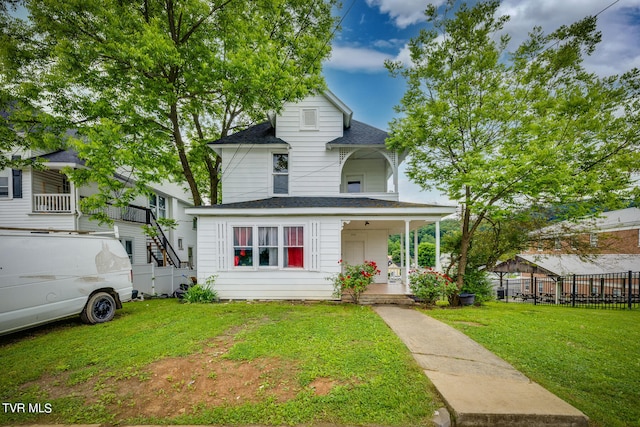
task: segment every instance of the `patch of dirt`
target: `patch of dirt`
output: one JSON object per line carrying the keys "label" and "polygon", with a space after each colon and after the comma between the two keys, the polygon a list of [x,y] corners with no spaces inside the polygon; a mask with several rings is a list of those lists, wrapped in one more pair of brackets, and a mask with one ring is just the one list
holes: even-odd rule
{"label": "patch of dirt", "polygon": [[324,396],[328,395],[333,388],[338,382],[329,378],[319,377],[312,381],[308,386],[313,390],[316,395],[320,396]]}
{"label": "patch of dirt", "polygon": [[[271,357],[245,361],[228,360],[225,356],[234,343],[233,336],[225,335],[216,338],[204,345],[202,352],[183,357],[162,359],[128,375],[123,375],[119,378],[102,376],[74,385],[68,385],[69,374],[48,375],[22,387],[26,388],[36,386],[51,399],[71,396],[84,398],[86,404],[101,403],[120,420],[136,417],[148,417],[169,418],[192,412],[198,408],[256,403],[268,399],[283,402],[293,399],[303,390],[297,378],[298,367],[290,362]],[[308,386],[316,395],[323,396],[331,392],[332,388],[340,383],[329,378],[320,377],[312,381]]]}
{"label": "patch of dirt", "polygon": [[467,326],[482,327],[487,326],[480,323],[468,321],[456,321],[455,323],[467,325]]}

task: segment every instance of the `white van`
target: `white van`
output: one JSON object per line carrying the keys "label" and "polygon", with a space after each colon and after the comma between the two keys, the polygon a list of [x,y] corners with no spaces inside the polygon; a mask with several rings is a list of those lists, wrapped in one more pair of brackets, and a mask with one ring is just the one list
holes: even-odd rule
{"label": "white van", "polygon": [[34,231],[15,229],[0,229],[0,335],[9,333],[66,317],[79,314],[84,322],[91,324],[106,322],[113,318],[116,308],[122,308],[122,302],[131,300],[132,290],[132,274],[130,261],[123,246],[116,238],[93,234],[80,234],[76,232],[62,232]]}

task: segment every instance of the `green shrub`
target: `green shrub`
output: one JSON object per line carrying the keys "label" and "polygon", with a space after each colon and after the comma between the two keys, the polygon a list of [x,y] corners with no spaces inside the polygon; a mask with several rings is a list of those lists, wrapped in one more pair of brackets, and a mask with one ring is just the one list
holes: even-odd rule
{"label": "green shrub", "polygon": [[[334,283],[334,297],[341,298],[344,293],[351,295],[353,302],[357,304],[360,296],[368,287],[373,281],[375,275],[379,275],[380,271],[374,261],[365,261],[364,264],[352,265],[344,263],[344,272],[340,273],[329,278]],[[343,264],[342,259],[338,263]]]}
{"label": "green shrub", "polygon": [[196,284],[190,287],[183,295],[182,302],[189,303],[211,303],[219,301],[218,293],[212,288],[215,282],[215,276],[210,276],[206,281],[204,285]]}
{"label": "green shrub", "polygon": [[430,268],[423,270],[415,270],[410,272],[409,279],[410,287],[414,295],[426,305],[432,305],[441,299],[449,300],[452,296],[456,294],[457,289],[455,284],[451,278],[445,274],[436,271]]}
{"label": "green shrub", "polygon": [[470,293],[475,294],[475,303],[481,303],[489,301],[493,299],[493,291],[491,282],[486,271],[475,269],[469,269],[465,272],[463,286],[460,293]]}

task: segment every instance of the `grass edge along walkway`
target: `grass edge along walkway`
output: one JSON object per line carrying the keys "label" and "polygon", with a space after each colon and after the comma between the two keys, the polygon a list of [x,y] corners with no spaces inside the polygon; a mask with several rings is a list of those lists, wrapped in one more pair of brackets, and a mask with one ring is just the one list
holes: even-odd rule
{"label": "grass edge along walkway", "polygon": [[615,427],[640,426],[640,372],[640,310],[611,310],[533,306],[526,304],[506,304],[493,302],[481,307],[445,310],[424,310],[426,314],[453,326],[508,362],[531,379],[582,411],[589,417],[591,426]]}

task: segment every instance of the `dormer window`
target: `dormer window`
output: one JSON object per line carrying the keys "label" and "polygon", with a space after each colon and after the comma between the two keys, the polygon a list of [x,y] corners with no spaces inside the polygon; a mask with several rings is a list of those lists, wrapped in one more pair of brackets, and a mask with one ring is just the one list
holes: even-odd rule
{"label": "dormer window", "polygon": [[289,173],[288,162],[288,154],[274,153],[273,156],[273,173],[272,171],[273,193],[276,194],[288,194]]}
{"label": "dormer window", "polygon": [[318,108],[301,108],[300,127],[301,130],[318,130]]}

